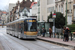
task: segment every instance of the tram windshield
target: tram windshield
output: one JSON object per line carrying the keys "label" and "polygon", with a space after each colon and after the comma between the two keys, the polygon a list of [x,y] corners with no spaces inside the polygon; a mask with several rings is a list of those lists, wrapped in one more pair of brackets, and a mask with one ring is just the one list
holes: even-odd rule
{"label": "tram windshield", "polygon": [[24,23],[24,30],[27,31],[33,31],[31,32],[37,31],[37,23],[35,19],[31,19],[33,20],[25,20]]}

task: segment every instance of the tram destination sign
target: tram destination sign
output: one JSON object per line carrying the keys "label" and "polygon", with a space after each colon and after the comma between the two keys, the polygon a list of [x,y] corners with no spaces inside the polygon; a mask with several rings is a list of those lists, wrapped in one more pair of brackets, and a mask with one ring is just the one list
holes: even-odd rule
{"label": "tram destination sign", "polygon": [[36,20],[27,20],[27,22],[36,22]]}

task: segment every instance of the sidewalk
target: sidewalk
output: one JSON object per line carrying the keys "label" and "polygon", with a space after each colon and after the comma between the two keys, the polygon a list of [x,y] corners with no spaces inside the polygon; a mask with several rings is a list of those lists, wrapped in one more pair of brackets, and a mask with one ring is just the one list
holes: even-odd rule
{"label": "sidewalk", "polygon": [[69,40],[68,42],[64,42],[63,39],[54,38],[44,37],[38,36],[37,38],[41,40],[50,42],[56,44],[66,46],[70,46],[74,48],[74,50],[75,50],[75,41],[71,41]]}

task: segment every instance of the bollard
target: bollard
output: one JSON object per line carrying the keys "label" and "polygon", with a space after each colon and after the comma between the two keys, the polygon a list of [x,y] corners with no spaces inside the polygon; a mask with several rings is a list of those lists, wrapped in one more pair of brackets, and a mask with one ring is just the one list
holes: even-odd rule
{"label": "bollard", "polygon": [[55,34],[55,39],[56,37],[56,32]]}
{"label": "bollard", "polygon": [[63,32],[62,34],[61,32],[61,40],[62,38]]}
{"label": "bollard", "polygon": [[71,42],[72,40],[72,32],[71,34]]}
{"label": "bollard", "polygon": [[59,33],[57,31],[57,38],[59,38]]}

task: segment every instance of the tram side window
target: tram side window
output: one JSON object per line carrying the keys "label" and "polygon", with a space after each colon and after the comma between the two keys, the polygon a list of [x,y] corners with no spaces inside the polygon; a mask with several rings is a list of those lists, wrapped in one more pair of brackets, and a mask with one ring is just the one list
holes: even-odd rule
{"label": "tram side window", "polygon": [[17,22],[15,25],[15,31],[17,31]]}
{"label": "tram side window", "polygon": [[13,25],[13,32],[14,30],[14,23]]}
{"label": "tram side window", "polygon": [[24,24],[24,31],[28,31],[28,25],[26,21]]}
{"label": "tram side window", "polygon": [[14,23],[12,26],[13,32],[14,30]]}
{"label": "tram side window", "polygon": [[18,31],[18,23],[16,23],[16,28],[17,30],[15,31]]}
{"label": "tram side window", "polygon": [[20,33],[21,29],[21,24],[19,24],[18,28],[19,26],[18,30]]}

